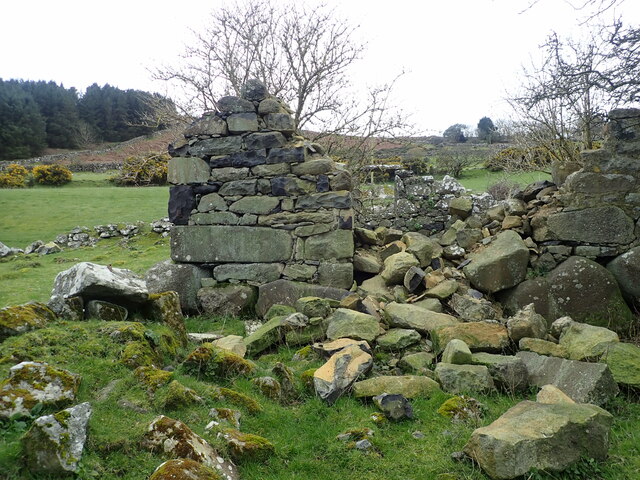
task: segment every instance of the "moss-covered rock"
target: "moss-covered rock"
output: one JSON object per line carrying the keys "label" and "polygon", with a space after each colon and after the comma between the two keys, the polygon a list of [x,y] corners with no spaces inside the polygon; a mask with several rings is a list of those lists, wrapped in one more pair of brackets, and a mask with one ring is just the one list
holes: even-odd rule
{"label": "moss-covered rock", "polygon": [[331,304],[328,299],[324,299],[319,297],[303,297],[296,300],[295,307],[297,311],[302,313],[308,317],[318,317],[325,318],[332,312]]}
{"label": "moss-covered rock", "polygon": [[51,322],[55,321],[56,317],[55,313],[42,303],[33,302],[22,305],[11,306],[0,309],[0,341],[10,336],[17,335],[35,329],[44,327]]}
{"label": "moss-covered rock", "polygon": [[0,382],[0,418],[8,418],[16,414],[28,415],[30,410],[39,402],[45,405],[62,406],[75,401],[80,382],[80,376],[65,370],[59,369],[45,363],[23,362],[10,368],[10,377]]}
{"label": "moss-covered rock", "polygon": [[163,463],[154,471],[149,480],[191,480],[195,479],[202,480],[224,480],[223,476],[219,474],[216,470],[191,459],[173,459]]}
{"label": "moss-covered rock", "polygon": [[254,434],[243,433],[235,429],[226,429],[222,431],[222,436],[225,440],[233,458],[237,460],[266,460],[274,453],[275,449],[274,445],[265,438]]}
{"label": "moss-covered rock", "polygon": [[186,347],[187,341],[186,329],[180,303],[179,293],[171,291],[149,295],[149,300],[145,312],[148,318],[154,321],[166,324],[175,334],[182,345]]}
{"label": "moss-covered rock", "polygon": [[143,366],[153,366],[159,364],[159,359],[156,353],[146,341],[130,341],[125,346],[120,358],[121,363],[133,369]]}
{"label": "moss-covered rock", "polygon": [[106,321],[126,321],[129,315],[128,311],[125,307],[110,302],[99,300],[91,300],[86,304],[85,313],[85,318],[90,319],[94,319]]}
{"label": "moss-covered rock", "polygon": [[640,389],[640,347],[632,344],[615,342],[609,344],[600,360],[608,365],[615,381],[619,384],[636,389]]}
{"label": "moss-covered rock", "polygon": [[156,393],[154,403],[161,408],[172,409],[188,405],[198,404],[203,402],[203,399],[192,389],[185,386],[176,380],[172,380],[168,385],[159,389]]}
{"label": "moss-covered rock", "polygon": [[280,316],[287,316],[296,312],[296,310],[293,306],[278,304],[273,304],[269,309],[264,316],[264,318],[266,321],[270,320],[275,317]]}
{"label": "moss-covered rock", "polygon": [[280,400],[282,389],[280,383],[275,378],[268,376],[258,377],[251,380],[251,383],[256,386],[261,393],[267,397],[274,400]]}
{"label": "moss-covered rock", "polygon": [[205,429],[207,430],[223,428],[232,428],[239,429],[240,427],[241,412],[235,409],[223,408],[211,408],[208,415],[214,419],[209,423]]}
{"label": "moss-covered rock", "polygon": [[465,420],[469,419],[476,420],[482,417],[484,406],[474,398],[463,395],[451,397],[447,400],[438,408],[437,412],[442,416],[456,420]]}
{"label": "moss-covered rock", "polygon": [[134,376],[150,390],[154,391],[170,382],[173,376],[173,372],[171,372],[159,369],[152,366],[139,366],[134,372]]}
{"label": "moss-covered rock", "polygon": [[316,371],[316,368],[312,368],[306,370],[301,374],[300,379],[305,389],[309,391],[314,391],[315,387],[314,386],[314,375]]}
{"label": "moss-covered rock", "polygon": [[233,404],[245,408],[250,413],[254,414],[262,411],[263,409],[261,405],[255,400],[247,395],[228,388],[220,387],[222,388],[217,389],[216,396],[219,399],[228,401]]}
{"label": "moss-covered rock", "polygon": [[248,376],[252,374],[256,368],[255,364],[230,351],[216,347],[211,343],[204,343],[188,355],[183,364],[185,371],[190,374],[212,379],[218,377],[227,378],[239,376]]}

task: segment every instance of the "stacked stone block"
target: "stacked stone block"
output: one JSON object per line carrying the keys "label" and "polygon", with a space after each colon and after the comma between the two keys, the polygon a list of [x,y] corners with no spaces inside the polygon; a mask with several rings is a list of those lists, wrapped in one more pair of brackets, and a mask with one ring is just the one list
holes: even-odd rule
{"label": "stacked stone block", "polygon": [[225,96],[218,101],[218,111],[206,114],[187,129],[182,142],[171,146],[168,178],[170,183],[169,215],[172,222],[171,256],[174,262],[203,264],[212,270],[213,278],[218,281],[244,281],[264,283],[282,278],[349,288],[352,284],[353,220],[350,176],[346,171],[338,170],[334,162],[323,154],[322,148],[297,135],[290,109],[276,98],[269,96],[261,82],[251,81],[243,88],[242,97]]}

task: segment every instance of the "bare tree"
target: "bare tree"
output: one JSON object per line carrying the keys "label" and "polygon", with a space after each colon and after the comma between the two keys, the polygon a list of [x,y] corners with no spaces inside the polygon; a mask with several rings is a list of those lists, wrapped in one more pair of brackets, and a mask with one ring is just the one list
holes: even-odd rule
{"label": "bare tree", "polygon": [[554,159],[561,161],[578,161],[580,149],[592,149],[598,132],[606,117],[606,112],[615,107],[637,101],[640,90],[640,30],[631,28],[624,28],[619,21],[612,26],[599,28],[582,41],[561,38],[554,32],[543,45],[544,59],[542,63],[524,70],[524,80],[519,92],[512,96],[509,100],[519,118],[520,137],[535,145],[544,147]]}

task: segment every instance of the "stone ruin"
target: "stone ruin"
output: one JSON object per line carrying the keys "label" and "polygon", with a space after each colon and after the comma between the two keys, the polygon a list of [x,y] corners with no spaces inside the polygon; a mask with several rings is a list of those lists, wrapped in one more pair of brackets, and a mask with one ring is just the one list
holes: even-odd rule
{"label": "stone ruin", "polygon": [[171,146],[168,179],[170,185],[169,216],[174,225],[171,236],[171,258],[178,263],[197,264],[212,271],[213,279],[218,282],[241,281],[252,283],[267,283],[280,278],[349,288],[353,281],[353,219],[350,175],[325,156],[321,147],[299,136],[289,108],[278,99],[269,95],[264,85],[251,79],[243,88],[241,96],[227,96],[219,99],[216,112],[207,113],[184,132],[184,141]]}

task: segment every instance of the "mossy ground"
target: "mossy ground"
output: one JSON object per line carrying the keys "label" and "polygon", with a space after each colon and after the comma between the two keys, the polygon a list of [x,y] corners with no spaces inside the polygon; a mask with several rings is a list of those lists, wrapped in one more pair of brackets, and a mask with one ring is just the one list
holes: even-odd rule
{"label": "mossy ground", "polygon": [[[24,359],[44,361],[82,375],[77,402],[89,401],[94,411],[89,424],[89,435],[78,478],[145,480],[166,458],[139,448],[148,424],[160,413],[182,421],[222,452],[226,447],[214,432],[205,432],[204,428],[210,420],[208,412],[211,407],[235,408],[242,411],[241,431],[262,436],[274,444],[275,452],[265,460],[245,459],[238,462],[242,480],[279,480],[311,477],[321,480],[337,478],[388,479],[435,479],[448,472],[458,479],[477,480],[487,477],[470,463],[457,463],[449,457],[452,452],[461,450],[475,427],[488,424],[521,399],[534,396],[514,397],[500,395],[476,396],[487,408],[482,419],[464,423],[453,423],[438,413],[438,409],[450,396],[443,393],[412,401],[415,417],[413,421],[377,423],[372,417],[377,409],[371,404],[345,395],[330,408],[304,387],[301,377],[306,370],[318,367],[321,362],[314,355],[305,360],[291,361],[296,349],[284,347],[257,358],[255,376],[270,375],[277,362],[283,362],[293,370],[300,399],[292,405],[286,406],[261,394],[248,378],[204,380],[186,374],[179,363],[196,345],[176,349],[175,357],[162,360],[176,367],[172,378],[196,392],[204,401],[185,404],[164,403],[127,367],[118,360],[127,342],[110,334],[116,326],[97,321],[79,322],[59,321],[48,327],[8,339],[0,345],[0,377],[7,377],[10,366]],[[640,467],[640,406],[635,397],[626,395],[616,399],[609,409],[615,416],[610,459],[599,466],[605,479],[632,479]],[[19,439],[31,420],[23,418],[24,425],[17,425],[16,421],[0,423],[0,471],[9,480],[33,479],[21,468]],[[347,430],[372,428],[375,451],[365,453],[349,448],[335,437]],[[145,324],[146,337],[161,336],[167,330],[163,325]],[[225,328],[235,333],[241,330],[242,320],[228,318],[224,320]],[[414,431],[424,432],[424,438],[414,438]],[[259,406],[247,404],[246,399],[253,399]],[[210,324],[220,326],[219,320],[211,319]],[[230,391],[246,396],[244,401]]]}

